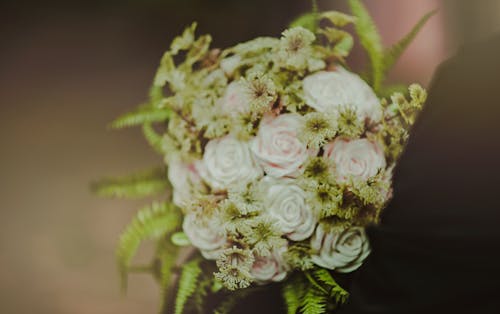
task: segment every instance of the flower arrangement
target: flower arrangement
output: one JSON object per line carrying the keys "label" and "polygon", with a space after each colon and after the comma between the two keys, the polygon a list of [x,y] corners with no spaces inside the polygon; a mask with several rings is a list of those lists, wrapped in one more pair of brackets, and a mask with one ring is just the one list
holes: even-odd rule
{"label": "flower arrangement", "polygon": [[[232,301],[268,284],[281,285],[288,313],[323,313],[345,302],[349,293],[336,282],[336,275],[356,271],[371,251],[363,228],[378,222],[381,211],[391,197],[391,175],[415,118],[426,99],[426,91],[416,84],[403,91],[383,87],[383,76],[432,14],[426,15],[408,35],[390,49],[383,50],[375,25],[360,0],[349,0],[353,15],[332,11],[307,14],[298,19],[279,38],[265,37],[255,39],[224,50],[210,49],[211,35],[195,36],[196,23],[174,40],[162,59],[150,92],[150,100],[135,111],[123,115],[112,123],[114,128],[142,125],[145,138],[163,156],[168,169],[160,168],[126,178],[103,180],[94,187],[100,195],[141,197],[168,190],[164,200],[143,208],[123,233],[117,251],[119,267],[125,283],[128,272],[144,270],[152,272],[162,287],[164,312],[182,313],[189,308],[207,313],[203,303],[207,295],[221,294],[226,298],[217,305],[216,314],[229,312]],[[344,27],[352,24],[370,59],[371,71],[360,76],[349,69],[346,60],[354,43],[353,36]],[[155,240],[157,248],[152,263],[142,267],[132,266],[133,257],[143,240]]]}

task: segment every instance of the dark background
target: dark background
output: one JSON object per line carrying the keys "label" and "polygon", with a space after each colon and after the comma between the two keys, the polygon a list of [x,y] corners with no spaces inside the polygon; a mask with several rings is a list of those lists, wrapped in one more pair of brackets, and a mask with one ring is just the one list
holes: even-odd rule
{"label": "dark background", "polygon": [[[99,200],[88,191],[89,182],[104,175],[121,175],[162,162],[142,140],[139,130],[109,131],[106,126],[114,117],[143,101],[160,57],[172,38],[193,21],[199,21],[199,32],[213,34],[215,46],[225,47],[261,35],[278,35],[295,16],[309,9],[310,5],[308,0],[176,0],[54,1],[4,0],[0,5],[0,313],[155,313],[158,302],[158,290],[151,277],[144,275],[131,276],[128,297],[120,294],[114,259],[114,247],[120,232],[142,202]],[[459,42],[471,40],[484,35],[497,27],[498,1],[482,1],[482,6],[468,16],[467,24],[458,12],[473,12],[467,8],[437,0],[378,0],[368,2],[387,44],[395,42],[425,13],[435,8],[441,8],[440,12],[428,25],[391,73],[391,81],[416,82],[427,85],[437,64],[451,54]],[[345,0],[319,0],[321,9],[345,8]],[[356,52],[351,62],[359,65],[361,53]],[[140,258],[146,259],[149,252],[146,246]]]}

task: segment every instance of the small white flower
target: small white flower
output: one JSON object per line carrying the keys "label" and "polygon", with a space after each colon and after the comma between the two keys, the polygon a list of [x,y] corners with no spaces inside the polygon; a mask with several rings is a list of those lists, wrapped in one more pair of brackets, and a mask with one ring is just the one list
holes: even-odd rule
{"label": "small white flower", "polygon": [[251,143],[251,149],[264,169],[267,175],[274,177],[295,177],[300,175],[304,164],[309,156],[313,156],[317,154],[317,150],[308,150],[306,144],[300,141],[298,133],[302,128],[304,124],[304,119],[300,114],[283,114],[276,117],[272,115],[268,115],[263,118],[260,124],[257,136]]}
{"label": "small white flower", "polygon": [[181,161],[173,158],[169,163],[168,172],[168,178],[173,188],[173,203],[182,208],[188,205],[192,200],[195,195],[205,192],[206,189],[198,172],[194,164],[186,164]]}
{"label": "small white flower", "polygon": [[215,260],[225,248],[228,241],[227,240],[226,234],[222,224],[215,215],[207,215],[200,212],[194,211],[186,214],[183,223],[183,230],[186,235],[194,246],[200,250],[202,254],[206,259]]}
{"label": "small white flower", "polygon": [[248,112],[250,108],[250,96],[247,90],[242,81],[232,81],[227,87],[224,94],[220,100],[219,98],[219,105],[223,113],[231,117],[235,117]]}
{"label": "small white flower", "polygon": [[346,70],[340,66],[334,71],[323,71],[317,72],[306,77],[303,81],[303,85],[304,95],[307,105],[320,112],[337,112],[345,106],[349,106],[356,110],[358,118],[363,121],[367,118],[376,123],[382,119],[383,112],[379,100],[369,85],[357,75]]}
{"label": "small white flower", "polygon": [[283,258],[283,254],[287,251],[287,246],[281,246],[273,251],[270,255],[265,257],[254,254],[255,260],[252,266],[251,270],[251,274],[254,280],[258,283],[262,284],[270,282],[278,282],[282,281],[286,278],[287,274],[288,268]]}
{"label": "small white flower", "polygon": [[376,175],[380,169],[384,170],[386,167],[386,162],[383,150],[378,144],[366,139],[359,139],[351,140],[343,138],[337,138],[336,140],[328,144],[324,148],[324,157],[333,161],[336,176],[339,181],[344,182],[351,177],[357,179],[366,180]]}
{"label": "small white flower", "polygon": [[198,171],[205,182],[216,191],[226,190],[241,185],[251,182],[259,178],[263,175],[263,170],[258,166],[253,157],[247,143],[238,140],[230,135],[209,141],[205,148],[203,159],[196,164]]}
{"label": "small white flower", "polygon": [[264,207],[268,215],[275,219],[280,230],[292,241],[301,241],[310,237],[313,232],[318,221],[317,216],[306,202],[307,193],[296,184],[294,179],[274,179],[267,177],[261,182],[265,190],[264,203]]}
{"label": "small white flower", "polygon": [[316,265],[342,273],[346,273],[351,272],[359,268],[370,252],[369,243],[363,228],[357,227],[350,228],[346,230],[325,230],[326,228],[320,224],[317,229],[311,241],[311,247],[316,253],[311,256],[312,260]]}

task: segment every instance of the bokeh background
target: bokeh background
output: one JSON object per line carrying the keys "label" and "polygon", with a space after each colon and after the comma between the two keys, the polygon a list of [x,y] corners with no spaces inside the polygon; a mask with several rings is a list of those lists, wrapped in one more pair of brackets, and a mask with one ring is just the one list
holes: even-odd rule
{"label": "bokeh background", "polygon": [[[145,168],[162,161],[142,140],[139,130],[110,131],[105,127],[109,121],[143,101],[160,57],[172,38],[194,20],[199,21],[199,31],[213,34],[215,46],[225,47],[260,35],[278,35],[294,17],[310,8],[309,0],[102,0],[68,1],[3,0],[0,5],[0,313],[155,313],[158,305],[158,291],[153,279],[146,275],[132,275],[127,296],[121,296],[114,260],[114,248],[120,232],[142,202],[98,199],[91,194],[88,187],[91,181],[105,175],[119,175]],[[432,9],[440,9],[391,73],[390,80],[407,82],[416,81],[428,85],[438,64],[452,54],[463,43],[485,37],[499,28],[500,1],[492,0],[472,1],[446,0],[367,0],[388,46],[408,31],[421,16]],[[346,9],[345,0],[318,0],[322,9]],[[356,65],[361,64],[361,55],[358,51],[350,61]]]}

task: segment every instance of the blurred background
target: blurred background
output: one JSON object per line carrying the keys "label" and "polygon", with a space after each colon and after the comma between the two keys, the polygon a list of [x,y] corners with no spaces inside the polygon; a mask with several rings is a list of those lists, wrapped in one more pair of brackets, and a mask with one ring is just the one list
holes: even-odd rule
{"label": "blurred background", "polygon": [[[110,131],[105,128],[109,121],[143,101],[160,57],[172,38],[194,20],[199,21],[199,31],[213,34],[215,46],[225,47],[261,35],[278,35],[294,17],[311,8],[307,0],[109,0],[63,1],[3,0],[0,5],[0,289],[0,313],[155,313],[158,305],[158,289],[149,275],[133,275],[130,280],[128,296],[121,296],[114,258],[114,247],[120,233],[142,202],[119,201],[98,199],[89,193],[88,182],[105,175],[119,175],[145,168],[162,161],[142,140],[139,130]],[[445,0],[378,0],[367,2],[379,26],[386,45],[393,43],[407,32],[422,15],[436,8],[440,9],[390,74],[390,81],[415,82],[428,85],[438,64],[452,54],[463,42],[472,42],[488,36],[500,27],[500,1],[492,0],[473,1]],[[319,0],[320,9],[346,9],[346,0]],[[361,63],[361,53],[355,53],[349,62]]]}

